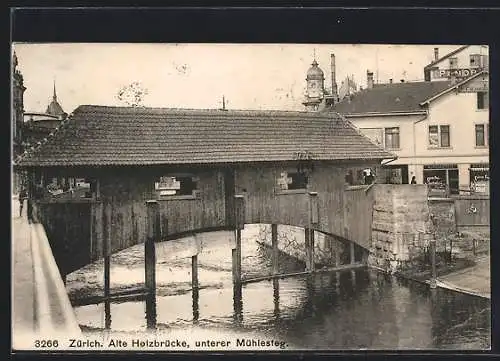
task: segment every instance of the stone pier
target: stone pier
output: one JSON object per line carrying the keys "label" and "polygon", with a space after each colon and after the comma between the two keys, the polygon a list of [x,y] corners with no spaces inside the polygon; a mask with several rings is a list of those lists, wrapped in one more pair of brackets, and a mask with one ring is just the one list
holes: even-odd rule
{"label": "stone pier", "polygon": [[409,259],[409,248],[414,238],[420,233],[424,234],[429,232],[431,228],[427,198],[427,189],[425,185],[395,185],[377,184],[374,190],[375,194],[373,209],[372,232],[372,242],[368,261],[369,265],[384,269],[388,272],[395,272],[401,264]]}

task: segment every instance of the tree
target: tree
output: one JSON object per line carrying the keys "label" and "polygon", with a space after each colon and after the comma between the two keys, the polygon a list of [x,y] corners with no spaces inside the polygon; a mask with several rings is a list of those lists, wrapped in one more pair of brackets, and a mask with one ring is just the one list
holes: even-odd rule
{"label": "tree", "polygon": [[136,107],[142,106],[142,103],[145,97],[148,93],[148,90],[142,86],[139,82],[133,82],[125,86],[120,89],[117,94],[117,99],[129,106]]}

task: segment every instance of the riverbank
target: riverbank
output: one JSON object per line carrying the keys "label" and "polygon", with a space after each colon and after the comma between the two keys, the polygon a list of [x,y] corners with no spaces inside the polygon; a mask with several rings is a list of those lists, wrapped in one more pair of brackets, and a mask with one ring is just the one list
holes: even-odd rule
{"label": "riverbank", "polygon": [[475,266],[471,267],[439,277],[437,280],[437,286],[440,287],[485,298],[491,299],[490,258],[489,256],[484,256],[477,260]]}
{"label": "riverbank", "polygon": [[[458,259],[449,264],[443,265],[437,268],[437,274],[436,285],[438,287],[482,298],[491,299],[491,286],[490,263],[490,255],[480,257],[476,259]],[[393,274],[396,277],[421,283],[430,284],[432,276],[431,270],[425,270],[420,272],[411,271],[397,272]],[[381,272],[386,273],[385,269],[371,266],[371,268]]]}

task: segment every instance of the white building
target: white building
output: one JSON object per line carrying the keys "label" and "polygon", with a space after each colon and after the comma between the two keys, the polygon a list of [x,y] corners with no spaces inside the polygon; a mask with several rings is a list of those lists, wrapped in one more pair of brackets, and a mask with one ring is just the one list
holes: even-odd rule
{"label": "white building", "polygon": [[482,71],[488,69],[489,65],[489,50],[488,46],[482,45],[466,45],[460,47],[444,56],[440,57],[438,48],[434,48],[434,61],[424,68],[424,77],[426,81],[435,81],[444,80],[461,81]]}
{"label": "white building", "polygon": [[[441,190],[450,194],[467,193],[471,190],[482,193],[489,193],[489,148],[488,144],[489,126],[489,79],[487,70],[479,67],[465,79],[452,72],[442,72],[444,64],[450,63],[449,58],[457,58],[451,62],[459,68],[465,59],[471,62],[478,53],[482,56],[488,51],[482,47],[464,46],[430,64],[423,71],[430,76],[430,81],[405,83],[374,84],[373,73],[368,72],[367,88],[343,100],[334,106],[334,110],[342,114],[360,129],[365,135],[397,155],[398,159],[386,163],[385,171],[377,175],[378,181],[396,183],[410,183],[413,176],[417,183],[428,183],[433,185],[437,192]],[[481,64],[488,64],[484,57],[480,57]],[[449,75],[443,81],[443,74]]]}

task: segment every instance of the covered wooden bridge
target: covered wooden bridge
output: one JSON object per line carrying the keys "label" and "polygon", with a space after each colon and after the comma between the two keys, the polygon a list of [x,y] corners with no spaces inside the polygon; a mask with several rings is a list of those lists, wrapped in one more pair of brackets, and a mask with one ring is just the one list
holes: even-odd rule
{"label": "covered wooden bridge", "polygon": [[[367,168],[377,170],[382,160],[395,157],[360,134],[353,125],[335,113],[286,112],[282,111],[239,111],[114,107],[84,105],[77,108],[52,135],[17,159],[15,166],[27,171],[29,182],[29,194],[49,237],[55,258],[63,276],[101,257],[145,241],[147,237],[147,201],[156,200],[158,205],[158,240],[174,239],[189,234],[224,229],[238,229],[245,223],[255,223],[292,225],[318,231],[354,242],[365,249],[369,248],[371,228],[371,204],[366,187],[353,187],[346,183],[346,176]],[[370,222],[360,222],[366,214]]]}

